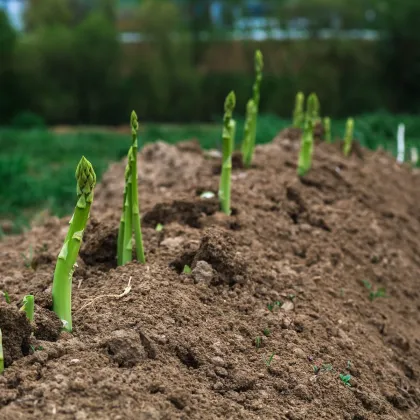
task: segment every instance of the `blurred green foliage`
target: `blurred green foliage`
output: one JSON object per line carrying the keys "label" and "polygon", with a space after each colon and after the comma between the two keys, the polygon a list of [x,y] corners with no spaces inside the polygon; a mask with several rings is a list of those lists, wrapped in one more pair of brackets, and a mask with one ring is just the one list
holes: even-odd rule
{"label": "blurred green foliage", "polygon": [[[27,112],[41,115],[47,124],[94,124],[111,125],[124,123],[134,107],[142,120],[171,122],[214,121],[219,118],[226,93],[233,89],[238,99],[237,111],[244,114],[246,101],[250,96],[253,79],[253,52],[258,47],[263,51],[266,63],[261,91],[260,112],[289,117],[296,91],[317,91],[325,113],[335,118],[386,109],[398,113],[419,111],[420,81],[420,39],[416,18],[420,11],[419,0],[353,0],[301,0],[264,2],[272,5],[270,14],[277,17],[282,28],[287,28],[293,18],[308,18],[309,39],[259,42],[227,40],[233,29],[233,7],[245,7],[242,0],[224,1],[231,6],[224,15],[224,26],[211,25],[208,14],[194,15],[193,11],[204,4],[196,1],[146,0],[131,5],[128,13],[133,31],[141,32],[144,39],[140,44],[121,44],[118,37],[121,20],[115,0],[29,0],[25,21],[26,31],[16,35],[4,13],[0,10],[0,124],[10,124],[13,118]],[[382,38],[378,41],[367,41],[339,38],[340,30],[367,29],[378,30]],[[326,26],[335,34],[329,40],[321,37]]]}

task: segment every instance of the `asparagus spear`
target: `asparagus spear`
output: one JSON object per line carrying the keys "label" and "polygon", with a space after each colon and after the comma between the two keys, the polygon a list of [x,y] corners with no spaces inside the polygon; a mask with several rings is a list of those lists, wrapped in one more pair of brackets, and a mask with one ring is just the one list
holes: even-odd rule
{"label": "asparagus spear", "polygon": [[[130,160],[129,158],[125,170],[125,181],[123,199],[122,213],[121,215],[118,235],[117,248],[117,262],[119,266],[123,265],[124,240],[125,224],[126,209],[127,195],[128,190],[130,189],[129,180],[131,181],[130,168]],[[131,212],[130,214],[130,221],[131,219]],[[131,231],[130,236],[131,238]]]}
{"label": "asparagus spear", "polygon": [[145,259],[142,235],[139,208],[138,190],[137,173],[137,160],[138,142],[137,138],[138,124],[138,119],[135,111],[132,111],[131,118],[132,140],[131,165],[131,178],[132,198],[131,196],[132,204],[132,222],[134,229],[136,252],[137,260],[142,263],[145,263]]}
{"label": "asparagus spear", "polygon": [[298,176],[304,176],[308,172],[311,166],[312,161],[313,145],[313,121],[311,118],[307,118],[305,122],[305,126],[301,142],[301,148],[299,156],[298,165]]}
{"label": "asparagus spear", "polygon": [[263,57],[261,51],[257,50],[255,54],[255,66],[256,78],[253,87],[253,98],[252,98],[255,108],[253,113],[249,130],[249,140],[247,148],[245,153],[243,156],[243,162],[246,167],[248,167],[251,165],[254,151],[256,138],[257,120],[259,107],[260,97],[260,88],[262,79],[263,61]]}
{"label": "asparagus spear", "polygon": [[330,143],[332,142],[331,133],[331,121],[329,117],[325,117],[324,120],[324,125],[325,139],[326,143]]}
{"label": "asparagus spear", "polygon": [[345,156],[348,156],[350,153],[352,148],[352,144],[354,127],[354,121],[352,118],[348,118],[346,122],[345,136],[344,139],[344,146],[343,151]]}
{"label": "asparagus spear", "polygon": [[219,197],[221,204],[221,208],[224,213],[230,215],[231,187],[232,154],[234,145],[234,140],[236,129],[236,122],[232,119],[232,115],[236,102],[235,92],[231,91],[226,98],[224,107],[225,109],[223,124],[222,141],[222,169],[219,188]]}
{"label": "asparagus spear", "polygon": [[241,149],[243,157],[247,156],[251,144],[252,130],[252,125],[255,118],[256,110],[255,104],[253,100],[254,99],[250,99],[247,104],[246,113],[246,117],[244,131],[244,138]]}
{"label": "asparagus spear", "polygon": [[2,332],[0,328],[0,374],[3,374],[4,370],[4,356],[3,351],[2,336]]}
{"label": "asparagus spear", "polygon": [[293,113],[293,127],[298,128],[303,128],[304,122],[304,110],[303,112],[305,96],[302,92],[298,92],[296,96],[294,112]]}
{"label": "asparagus spear", "polygon": [[22,300],[23,306],[22,305],[21,310],[25,312],[27,317],[30,322],[33,322],[34,318],[34,296],[32,295],[28,295],[24,296],[23,301]]}
{"label": "asparagus spear", "polygon": [[123,265],[128,262],[132,261],[132,221],[133,217],[132,208],[132,187],[131,189],[132,179],[131,173],[132,171],[132,147],[130,147],[128,154],[128,161],[125,172],[125,187],[126,191],[123,211],[124,225],[123,229],[122,250],[121,264]]}
{"label": "asparagus spear", "polygon": [[317,96],[315,93],[311,93],[308,98],[307,103],[307,113],[306,118],[308,118],[312,119],[312,125],[315,126],[315,124],[319,122],[320,118],[319,119],[320,109],[320,104]]}
{"label": "asparagus spear", "polygon": [[96,175],[90,162],[83,155],[76,169],[77,191],[78,199],[66,238],[57,260],[54,276],[52,292],[53,302],[53,310],[62,321],[64,329],[70,332],[72,331],[71,302],[72,276],[86,225],[93,200],[93,192],[96,181]]}

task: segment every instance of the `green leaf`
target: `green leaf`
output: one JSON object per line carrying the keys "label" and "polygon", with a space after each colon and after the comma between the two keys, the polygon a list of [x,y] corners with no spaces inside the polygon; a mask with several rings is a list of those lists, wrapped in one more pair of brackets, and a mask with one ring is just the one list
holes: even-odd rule
{"label": "green leaf", "polygon": [[164,226],[162,224],[158,223],[156,226],[155,230],[158,232],[161,232],[163,230]]}
{"label": "green leaf", "polygon": [[183,269],[183,273],[186,274],[190,274],[192,271],[190,266],[189,265],[185,265]]}

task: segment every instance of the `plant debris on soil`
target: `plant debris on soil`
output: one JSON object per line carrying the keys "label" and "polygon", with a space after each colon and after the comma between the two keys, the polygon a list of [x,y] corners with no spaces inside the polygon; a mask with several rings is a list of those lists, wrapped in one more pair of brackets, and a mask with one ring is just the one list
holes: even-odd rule
{"label": "plant debris on soil", "polygon": [[[147,263],[116,267],[116,243],[124,182],[125,161],[112,165],[96,190],[91,215],[73,281],[73,333],[59,333],[59,321],[51,311],[50,297],[54,265],[68,227],[69,218],[52,218],[20,236],[8,237],[0,243],[0,290],[8,292],[12,303],[0,302],[0,325],[3,331],[6,370],[0,381],[0,419],[102,420],[149,419],[303,419],[387,420],[420,418],[420,176],[406,165],[399,165],[383,151],[372,152],[359,148],[350,158],[344,158],[339,144],[317,144],[312,169],[303,179],[295,175],[299,142],[283,133],[269,144],[257,147],[252,169],[234,168],[232,179],[232,216],[222,214],[215,199],[199,198],[203,191],[217,192],[219,177],[213,169],[221,164],[216,154],[203,152],[192,144],[171,146],[161,142],[146,146],[139,157],[139,189]],[[16,309],[24,294],[35,294],[35,325],[30,326]],[[386,296],[371,300],[364,282],[369,282],[374,290],[386,290]],[[34,250],[31,265],[22,260],[31,246]]]}

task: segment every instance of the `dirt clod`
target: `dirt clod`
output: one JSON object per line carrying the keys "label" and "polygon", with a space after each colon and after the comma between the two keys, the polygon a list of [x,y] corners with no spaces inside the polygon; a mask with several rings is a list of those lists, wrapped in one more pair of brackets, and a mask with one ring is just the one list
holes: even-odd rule
{"label": "dirt clod", "polygon": [[12,305],[4,302],[0,302],[0,326],[2,333],[3,341],[4,361],[5,367],[7,367],[20,358],[28,354],[29,354],[30,344],[30,335],[32,331],[32,328],[24,312],[19,310]]}
{"label": "dirt clod", "polygon": [[137,332],[129,330],[116,330],[107,338],[103,340],[102,345],[107,353],[115,363],[117,363],[119,367],[132,367],[144,360],[148,357],[147,353],[141,342],[140,336]]}
{"label": "dirt clod", "polygon": [[246,276],[246,264],[244,259],[236,249],[236,244],[232,235],[227,231],[220,229],[208,229],[204,234],[192,264],[195,269],[199,261],[205,261],[214,269],[217,274],[216,278],[218,282],[222,282],[231,285],[239,281],[243,282],[242,277]]}
{"label": "dirt clod", "polygon": [[55,313],[51,311],[38,306],[36,306],[34,317],[35,324],[34,333],[35,337],[40,340],[49,341],[56,341],[59,336],[61,331],[62,325],[61,321]]}

